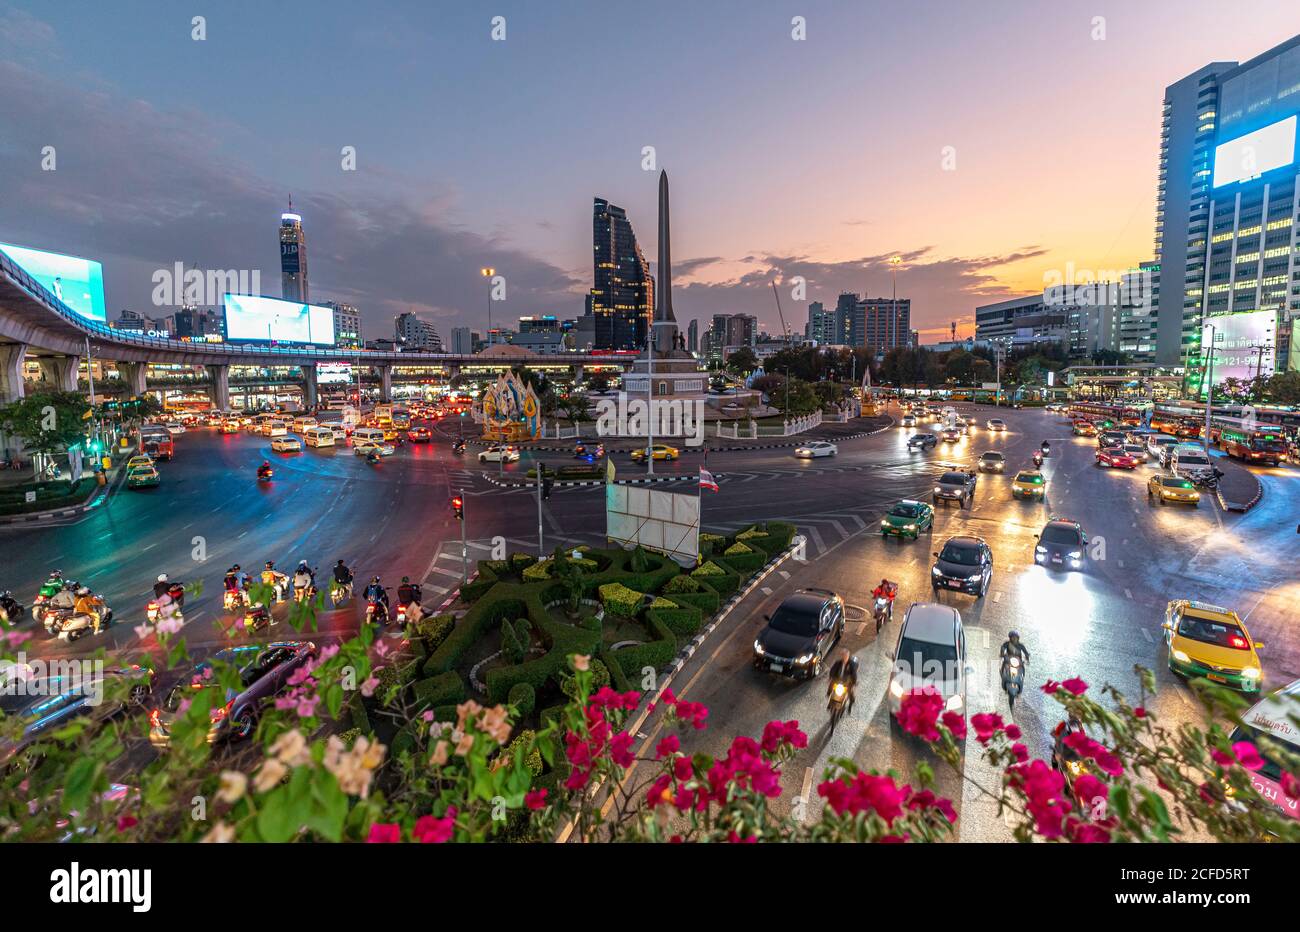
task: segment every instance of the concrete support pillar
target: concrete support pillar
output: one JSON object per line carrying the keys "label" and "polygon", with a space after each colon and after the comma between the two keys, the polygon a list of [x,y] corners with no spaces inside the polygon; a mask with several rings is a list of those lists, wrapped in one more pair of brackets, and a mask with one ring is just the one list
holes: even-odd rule
{"label": "concrete support pillar", "polygon": [[133,396],[143,396],[147,391],[147,363],[139,362],[134,363],[118,362],[117,368],[122,378],[126,383],[128,392]]}
{"label": "concrete support pillar", "polygon": [[585,372],[584,366],[580,365],[576,365],[572,367],[573,383],[576,384],[582,382],[584,378]]}
{"label": "concrete support pillar", "polygon": [[310,409],[316,407],[318,403],[318,373],[316,364],[310,363],[301,365],[305,406]]}
{"label": "concrete support pillar", "polygon": [[374,367],[380,379],[380,396],[379,400],[386,403],[392,401],[392,367],[389,365],[378,365]]}
{"label": "concrete support pillar", "polygon": [[14,344],[0,344],[0,404],[7,404],[22,399],[24,395],[23,367],[27,348],[26,344],[16,343]]}
{"label": "concrete support pillar", "polygon": [[456,378],[461,374],[462,368],[459,364],[454,363],[452,364],[448,364],[445,368],[446,374],[449,381]]}
{"label": "concrete support pillar", "polygon": [[44,380],[56,391],[76,391],[78,386],[79,368],[81,360],[81,356],[54,356],[40,358],[39,363]]}
{"label": "concrete support pillar", "polygon": [[205,366],[210,378],[209,395],[213,405],[219,411],[230,411],[229,365],[218,364]]}

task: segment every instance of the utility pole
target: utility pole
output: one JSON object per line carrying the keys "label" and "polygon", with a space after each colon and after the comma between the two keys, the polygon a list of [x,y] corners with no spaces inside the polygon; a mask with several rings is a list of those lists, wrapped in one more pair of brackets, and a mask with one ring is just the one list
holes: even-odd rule
{"label": "utility pole", "polygon": [[1209,454],[1213,385],[1213,353],[1215,338],[1217,334],[1217,327],[1211,323],[1208,327],[1211,333],[1209,346],[1206,352],[1206,373],[1205,377],[1206,393],[1204,433],[1203,441],[1205,454],[1208,460]]}
{"label": "utility pole", "polygon": [[544,559],[545,553],[543,538],[543,517],[542,502],[543,472],[545,465],[539,460],[537,464],[537,482],[536,486],[537,496],[538,523],[539,541],[539,551],[538,556],[539,560]]}
{"label": "utility pole", "polygon": [[466,585],[468,581],[467,537],[466,534],[466,523],[464,519],[464,507],[465,497],[463,491],[457,493],[457,497],[460,501],[460,509],[461,513],[460,518],[462,545],[462,585]]}

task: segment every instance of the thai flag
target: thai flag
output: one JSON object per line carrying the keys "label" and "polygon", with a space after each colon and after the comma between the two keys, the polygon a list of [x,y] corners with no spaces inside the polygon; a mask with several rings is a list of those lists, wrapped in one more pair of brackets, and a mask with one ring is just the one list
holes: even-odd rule
{"label": "thai flag", "polygon": [[700,469],[699,484],[701,488],[706,488],[716,492],[720,490],[712,474],[705,467],[701,466]]}

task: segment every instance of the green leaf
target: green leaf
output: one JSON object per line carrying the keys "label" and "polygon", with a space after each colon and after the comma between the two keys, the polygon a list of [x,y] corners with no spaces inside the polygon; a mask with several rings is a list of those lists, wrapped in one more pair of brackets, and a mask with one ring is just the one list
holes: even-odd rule
{"label": "green leaf", "polygon": [[90,756],[78,756],[66,773],[62,798],[62,807],[64,812],[85,811],[89,802],[102,766],[98,759]]}

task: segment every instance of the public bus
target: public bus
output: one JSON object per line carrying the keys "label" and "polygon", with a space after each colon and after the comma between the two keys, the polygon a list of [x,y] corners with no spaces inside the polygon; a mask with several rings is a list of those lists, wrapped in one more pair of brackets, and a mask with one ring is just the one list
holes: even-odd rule
{"label": "public bus", "polygon": [[1260,463],[1277,466],[1287,453],[1287,444],[1284,432],[1279,428],[1237,418],[1211,416],[1210,439],[1222,449],[1227,456],[1247,462]]}
{"label": "public bus", "polygon": [[1142,424],[1142,413],[1139,408],[1131,405],[1121,405],[1096,402],[1076,402],[1069,403],[1068,414],[1073,420],[1086,419],[1101,429],[1120,427],[1136,427]]}

